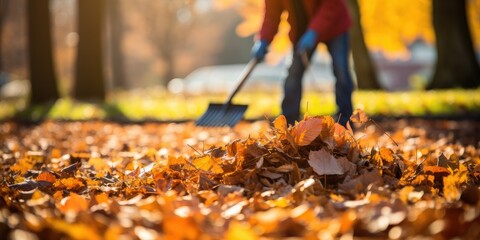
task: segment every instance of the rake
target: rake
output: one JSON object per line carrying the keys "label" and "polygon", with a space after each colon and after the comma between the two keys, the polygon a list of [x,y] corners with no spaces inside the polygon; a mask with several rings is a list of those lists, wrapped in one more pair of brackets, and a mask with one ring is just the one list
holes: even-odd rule
{"label": "rake", "polygon": [[226,126],[233,127],[242,119],[244,114],[248,107],[248,105],[234,104],[233,105],[232,100],[241,88],[248,78],[259,61],[253,57],[246,66],[240,75],[239,80],[237,85],[230,94],[226,102],[224,103],[210,103],[205,113],[194,123],[198,126],[213,127],[222,127]]}

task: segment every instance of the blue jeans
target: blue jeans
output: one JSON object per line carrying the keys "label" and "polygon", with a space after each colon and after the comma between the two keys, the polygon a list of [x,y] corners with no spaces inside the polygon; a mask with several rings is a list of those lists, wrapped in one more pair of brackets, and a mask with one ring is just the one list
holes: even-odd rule
{"label": "blue jeans", "polygon": [[[337,115],[339,123],[345,126],[353,112],[352,99],[352,94],[354,87],[348,63],[349,51],[349,42],[348,32],[341,35],[325,43],[331,56],[332,60],[333,73],[336,79],[335,86],[335,97],[337,108]],[[302,97],[302,80],[305,69],[306,68],[302,60],[301,54],[295,51],[294,52],[292,63],[289,69],[287,78],[285,78],[282,105],[282,114],[286,117],[288,124],[293,124],[300,116],[300,105]],[[314,52],[314,50],[306,53],[310,60]]]}

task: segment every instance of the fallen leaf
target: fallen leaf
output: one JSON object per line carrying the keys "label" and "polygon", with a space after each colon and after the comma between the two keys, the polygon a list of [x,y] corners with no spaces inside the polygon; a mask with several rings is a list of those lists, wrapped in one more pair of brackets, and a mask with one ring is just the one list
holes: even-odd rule
{"label": "fallen leaf", "polygon": [[364,123],[368,121],[368,117],[367,116],[363,110],[357,108],[353,113],[350,119],[353,123]]}
{"label": "fallen leaf", "polygon": [[196,158],[192,160],[192,164],[197,168],[202,170],[216,174],[220,174],[223,173],[223,170],[220,164],[218,159],[214,159],[208,155],[204,155],[204,156]]}
{"label": "fallen leaf", "polygon": [[310,151],[308,162],[315,172],[320,175],[341,175],[346,173],[350,171],[354,171],[355,165],[347,160],[346,158],[342,157],[337,159],[323,148],[318,151]]}
{"label": "fallen leaf", "polygon": [[393,152],[391,149],[385,147],[381,147],[379,150],[380,157],[385,161],[390,163],[393,162],[394,159]]}
{"label": "fallen leaf", "polygon": [[295,143],[299,146],[304,146],[308,145],[319,136],[322,130],[322,119],[317,117],[312,117],[303,120],[293,127],[291,134],[293,137]]}
{"label": "fallen leaf", "polygon": [[82,196],[72,192],[71,191],[70,195],[62,199],[58,207],[59,210],[64,213],[71,212],[77,214],[80,212],[88,210],[88,201]]}
{"label": "fallen leaf", "polygon": [[51,173],[47,171],[42,171],[44,172],[41,172],[38,176],[36,180],[39,181],[44,181],[52,183],[52,184],[55,183],[56,179],[56,177]]}
{"label": "fallen leaf", "polygon": [[276,129],[281,132],[286,132],[288,127],[286,119],[284,115],[281,115],[277,117],[273,122],[275,129]]}

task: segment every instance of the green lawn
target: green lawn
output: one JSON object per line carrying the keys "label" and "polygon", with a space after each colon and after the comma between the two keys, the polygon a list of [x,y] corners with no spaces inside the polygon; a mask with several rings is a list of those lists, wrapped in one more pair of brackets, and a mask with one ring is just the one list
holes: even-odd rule
{"label": "green lawn", "polygon": [[[0,119],[7,119],[14,116],[30,120],[38,120],[42,118],[79,120],[90,119],[120,119],[137,121],[146,120],[159,120],[163,121],[193,119],[199,117],[206,109],[209,102],[223,102],[226,96],[189,96],[165,94],[150,90],[137,90],[134,91],[110,94],[106,103],[77,102],[70,99],[61,99],[48,106],[35,106],[25,109],[25,99],[0,101]],[[480,115],[480,89],[471,90],[420,91],[404,92],[358,91],[354,92],[354,108],[362,108],[371,116],[401,116]],[[254,93],[240,93],[235,99],[236,103],[250,104],[246,114],[246,118],[253,119],[271,117],[280,114],[280,93]],[[333,93],[315,92],[306,92],[302,108],[311,115],[333,114],[335,110],[334,97]]]}

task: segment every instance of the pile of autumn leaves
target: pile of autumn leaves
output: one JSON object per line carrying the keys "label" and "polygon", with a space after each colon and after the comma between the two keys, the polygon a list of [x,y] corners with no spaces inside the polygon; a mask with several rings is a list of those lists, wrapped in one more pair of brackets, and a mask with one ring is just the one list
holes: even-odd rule
{"label": "pile of autumn leaves", "polygon": [[[285,118],[281,115],[273,123],[269,131],[256,138],[237,139],[225,145],[211,148],[193,155],[170,155],[163,157],[154,151],[139,154],[124,152],[104,156],[90,152],[62,154],[55,153],[12,156],[4,150],[1,165],[3,171],[0,186],[0,234],[15,239],[57,239],[67,237],[73,239],[155,239],[159,238],[180,239],[247,239],[297,237],[311,239],[324,239],[346,237],[356,237],[401,239],[414,236],[434,236],[438,239],[457,237],[476,239],[480,236],[480,210],[479,206],[480,158],[476,149],[457,151],[449,156],[425,157],[420,161],[399,150],[384,147],[362,146],[349,127],[345,128],[329,117],[307,117],[293,126],[287,126]],[[357,124],[370,122],[361,111],[356,111],[351,120]]]}

